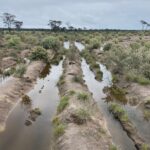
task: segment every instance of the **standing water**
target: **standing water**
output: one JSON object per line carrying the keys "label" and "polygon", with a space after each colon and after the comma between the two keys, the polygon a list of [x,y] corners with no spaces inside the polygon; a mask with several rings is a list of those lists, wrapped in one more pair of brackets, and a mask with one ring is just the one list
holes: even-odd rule
{"label": "standing water", "polygon": [[3,84],[10,79],[10,78],[11,77],[7,76],[0,75],[0,85]]}
{"label": "standing water", "polygon": [[[62,67],[62,61],[61,61],[58,66],[52,66],[52,67],[47,75],[44,79],[38,79],[36,84],[33,90],[28,93],[28,95],[31,99],[33,104],[26,106],[20,103],[18,103],[16,107],[13,111],[8,118],[6,126],[6,130],[0,134],[0,150],[49,150],[50,148],[51,136],[52,134],[51,121],[54,114],[59,101],[58,87],[57,89],[56,84],[57,83],[61,75],[63,70]],[[30,126],[26,126],[25,123],[28,118],[29,120],[29,110],[33,109],[38,107],[41,111],[42,115],[37,118]]]}
{"label": "standing water", "polygon": [[70,47],[70,42],[69,41],[65,41],[64,43],[64,47],[65,49],[69,49]]}
{"label": "standing water", "polygon": [[112,138],[115,144],[122,150],[135,150],[135,147],[133,143],[129,137],[128,137],[126,133],[122,128],[119,122],[115,120],[111,114],[109,113],[108,109],[108,105],[104,100],[106,97],[105,93],[103,91],[104,87],[111,86],[112,82],[112,78],[111,74],[106,68],[106,67],[101,64],[99,64],[100,66],[100,68],[103,73],[103,81],[101,82],[97,82],[99,81],[95,80],[95,77],[92,71],[90,70],[88,65],[84,59],[82,61],[82,67],[84,78],[85,81],[89,89],[93,94],[93,97],[97,102],[98,103],[101,110],[101,111],[106,119],[106,120],[108,127],[109,130],[112,136]]}
{"label": "standing water", "polygon": [[78,42],[75,42],[75,46],[77,47],[80,52],[85,49],[85,47],[82,43]]}

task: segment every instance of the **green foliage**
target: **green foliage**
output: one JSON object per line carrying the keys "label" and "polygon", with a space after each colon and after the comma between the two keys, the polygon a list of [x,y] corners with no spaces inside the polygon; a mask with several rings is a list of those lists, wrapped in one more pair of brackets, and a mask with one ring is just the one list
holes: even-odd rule
{"label": "green foliage", "polygon": [[89,45],[89,49],[96,49],[100,48],[100,41],[97,39],[96,38],[92,38],[90,41]]}
{"label": "green foliage", "polygon": [[150,110],[144,110],[144,117],[146,120],[150,120]]}
{"label": "green foliage", "polygon": [[47,50],[41,47],[37,47],[33,49],[31,53],[30,59],[33,60],[42,60],[46,62],[49,62],[48,55],[48,54]]}
{"label": "green foliage", "polygon": [[18,65],[15,71],[14,76],[20,78],[23,76],[26,71],[26,66],[24,64],[20,64],[19,67]]}
{"label": "green foliage", "polygon": [[43,47],[46,49],[51,49],[57,51],[60,49],[61,44],[59,40],[55,37],[51,36],[44,38],[43,42],[42,43]]}
{"label": "green foliage", "polygon": [[84,50],[83,52],[82,50],[81,56],[85,58],[90,67],[90,71],[91,69],[95,74],[96,77],[95,78],[99,81],[103,80],[102,79],[103,74],[100,69],[99,64],[96,63],[95,59],[92,55],[88,50]]}
{"label": "green foliage", "polygon": [[55,125],[54,132],[54,136],[57,138],[64,134],[65,132],[65,125],[61,124],[60,124],[56,126]]}
{"label": "green foliage", "polygon": [[109,146],[109,150],[117,150],[117,147],[116,146],[112,144],[112,145]]}
{"label": "green foliage", "polygon": [[109,51],[111,49],[112,45],[112,43],[107,43],[106,45],[105,43],[103,50],[105,51]]}
{"label": "green foliage", "polygon": [[115,117],[124,122],[127,122],[128,121],[128,117],[126,112],[125,111],[120,105],[115,103],[111,103],[109,107],[109,110],[113,113]]}
{"label": "green foliage", "polygon": [[90,98],[89,97],[86,93],[79,93],[77,97],[77,98],[82,101],[86,101]]}
{"label": "green foliage", "polygon": [[15,68],[11,68],[3,72],[4,77],[5,76],[9,76],[13,74],[14,74],[15,70]]}
{"label": "green foliage", "polygon": [[16,47],[20,46],[21,42],[21,41],[20,37],[19,37],[15,35],[13,36],[10,37],[12,38],[8,39],[7,43],[8,47]]}
{"label": "green foliage", "polygon": [[143,143],[142,148],[141,150],[149,150],[150,147],[146,144],[144,144]]}
{"label": "green foliage", "polygon": [[72,116],[74,120],[75,123],[80,124],[86,123],[86,121],[90,119],[90,115],[87,110],[86,110],[82,108],[81,108],[77,110],[76,110],[74,114]]}
{"label": "green foliage", "polygon": [[130,45],[133,50],[136,50],[140,48],[140,45],[137,43],[131,43]]}
{"label": "green foliage", "polygon": [[69,92],[69,93],[71,96],[75,94],[76,92],[72,90],[70,91]]}
{"label": "green foliage", "polygon": [[73,81],[79,83],[83,83],[83,81],[82,76],[75,75],[73,78]]}
{"label": "green foliage", "polygon": [[57,108],[57,112],[60,113],[68,106],[69,102],[69,97],[65,96],[63,97],[62,97],[59,104]]}

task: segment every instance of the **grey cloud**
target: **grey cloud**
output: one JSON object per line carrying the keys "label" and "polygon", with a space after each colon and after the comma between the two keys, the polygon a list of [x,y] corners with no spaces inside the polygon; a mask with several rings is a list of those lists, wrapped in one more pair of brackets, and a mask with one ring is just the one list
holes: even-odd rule
{"label": "grey cloud", "polygon": [[[0,13],[9,12],[15,14],[17,18],[24,21],[24,27],[47,27],[47,23],[49,19],[58,19],[63,21],[64,23],[69,21],[73,25],[80,27],[86,26],[92,28],[106,28],[137,29],[141,28],[139,20],[144,19],[150,22],[149,16],[150,12],[149,5],[150,7],[150,1],[148,0],[93,0],[0,0]],[[2,22],[0,25],[2,26]]]}

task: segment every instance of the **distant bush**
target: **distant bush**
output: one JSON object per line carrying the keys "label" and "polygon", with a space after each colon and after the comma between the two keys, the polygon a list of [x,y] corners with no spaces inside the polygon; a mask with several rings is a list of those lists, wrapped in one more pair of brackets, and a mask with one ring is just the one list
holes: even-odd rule
{"label": "distant bush", "polygon": [[89,49],[96,49],[100,48],[100,41],[94,38],[92,40],[91,38],[89,45]]}
{"label": "distant bush", "polygon": [[131,43],[130,45],[133,50],[139,49],[140,48],[140,44],[136,43]]}
{"label": "distant bush", "polygon": [[51,49],[57,51],[60,49],[61,45],[61,43],[58,39],[58,38],[50,36],[48,37],[47,37],[43,40],[42,44],[45,49]]}
{"label": "distant bush", "polygon": [[49,62],[48,55],[48,54],[47,50],[41,47],[37,47],[33,49],[31,53],[30,59],[33,60],[42,60],[46,62]]}
{"label": "distant bush", "polygon": [[106,45],[105,43],[103,50],[105,51],[109,51],[111,49],[112,45],[111,43],[107,43]]}

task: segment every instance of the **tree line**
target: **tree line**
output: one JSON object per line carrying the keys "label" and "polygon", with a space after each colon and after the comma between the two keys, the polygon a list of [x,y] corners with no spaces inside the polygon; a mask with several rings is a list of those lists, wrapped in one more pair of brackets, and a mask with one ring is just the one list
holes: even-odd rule
{"label": "tree line", "polygon": [[[16,16],[12,14],[8,13],[4,13],[2,14],[4,15],[0,16],[2,20],[5,27],[6,27],[10,32],[12,28],[15,28],[19,30],[23,25],[23,21],[16,20]],[[66,27],[62,27],[62,21],[56,20],[49,20],[48,25],[51,29],[52,30],[56,31],[61,30],[75,30],[76,28],[72,26],[71,26],[69,22],[66,23],[67,29]],[[78,28],[78,30],[83,30],[80,28]],[[84,29],[86,29],[85,27]]]}
{"label": "tree line", "polygon": [[[6,27],[10,32],[13,26],[14,27],[19,30],[23,25],[23,21],[16,20],[16,16],[12,14],[8,13],[3,13],[2,17],[1,15],[0,17],[1,17],[5,27]],[[49,20],[48,25],[49,27],[50,25],[51,30],[57,31],[60,30],[76,30],[77,29],[76,28],[72,26],[71,26],[69,22],[66,23],[67,27],[66,29],[66,27],[62,27],[62,21],[58,20]],[[142,30],[144,30],[148,29],[149,26],[150,28],[150,23],[147,22],[143,20],[140,21],[140,22],[142,25]],[[78,28],[77,30],[83,30],[80,28]],[[85,26],[83,29],[85,30],[86,30]]]}

